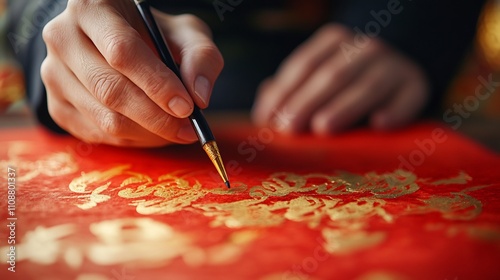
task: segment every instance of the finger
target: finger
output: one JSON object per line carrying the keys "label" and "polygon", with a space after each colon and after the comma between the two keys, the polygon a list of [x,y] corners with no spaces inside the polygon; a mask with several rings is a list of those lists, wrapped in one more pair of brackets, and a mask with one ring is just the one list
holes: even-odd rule
{"label": "finger", "polygon": [[[96,127],[94,123],[84,117],[75,107],[68,103],[56,98],[49,94],[47,101],[49,112],[56,122],[60,126],[77,138],[87,143],[102,144],[106,144],[115,146],[134,147],[152,147],[163,146],[169,143],[164,140],[160,143],[149,142],[130,140],[132,139],[117,138],[105,133],[97,127]],[[69,119],[73,120],[70,122],[59,121]]]}
{"label": "finger", "polygon": [[49,113],[55,122],[62,128],[77,138],[88,143],[100,143],[121,146],[131,146],[133,141],[121,138],[120,139],[114,138],[106,134],[98,128],[89,120],[83,117],[79,111],[77,110],[69,103],[57,98],[48,90],[47,103]]}
{"label": "finger", "polygon": [[[179,138],[184,133],[182,129],[185,124],[189,125],[188,120],[178,120],[180,128],[176,130],[172,128],[172,132],[177,133],[177,137],[173,141],[169,139],[165,139],[147,130],[138,124],[123,115],[104,106],[94,98],[73,74],[70,70],[57,60],[47,57],[42,66],[42,76],[47,88],[51,90],[51,96],[55,96],[68,102],[75,106],[82,116],[94,123],[95,126],[108,135],[116,139],[126,139],[144,143],[143,146],[159,146],[167,144],[170,142],[183,143],[193,142]],[[73,122],[75,117],[61,120],[59,122]]]}
{"label": "finger", "polygon": [[42,78],[46,86],[47,96],[47,104],[49,113],[54,121],[62,128],[77,138],[88,143],[102,143],[123,146],[128,146],[132,144],[132,140],[120,138],[121,139],[114,138],[100,130],[90,119],[83,117],[81,113],[70,103],[62,98],[60,84],[54,83],[54,79],[50,78],[47,71],[48,60],[46,59],[42,65]]}
{"label": "finger", "polygon": [[[182,121],[169,115],[148,98],[141,89],[136,86],[119,72],[110,67],[88,39],[83,36],[75,36],[74,40],[66,43],[66,48],[73,50],[71,53],[61,50],[57,52],[62,59],[72,71],[76,77],[68,74],[67,80],[78,84],[82,83],[86,89],[87,95],[80,95],[72,94],[67,97],[79,100],[73,100],[72,104],[81,104],[88,108],[101,108],[99,112],[102,116],[102,111],[107,112],[110,117],[115,117],[115,111],[124,117],[131,119],[135,123],[169,141],[177,143],[190,143],[196,140],[196,136],[190,127],[186,125],[187,121]],[[111,119],[105,124],[112,134],[130,132],[135,134],[135,130],[129,125],[116,128],[112,126],[122,119],[116,115],[116,119]],[[95,116],[96,112],[87,112],[90,116]],[[65,65],[57,65],[56,68],[63,68]],[[102,103],[96,105],[96,101]],[[125,124],[129,124],[128,120]]]}
{"label": "finger", "polygon": [[[119,121],[122,125],[129,128],[121,131],[114,129],[114,133],[109,133],[110,128],[101,129],[111,123],[117,121],[106,121],[120,118],[120,116],[111,112],[105,113],[100,113],[109,111],[93,99],[78,82],[72,74],[67,68],[49,55],[42,64],[41,70],[42,78],[46,86],[48,99],[52,100],[54,105],[57,109],[52,108],[51,116],[64,128],[77,137],[92,142],[96,142],[97,140],[85,136],[92,135],[90,136],[100,135],[100,138],[105,138],[108,144],[114,143],[121,146],[127,145],[128,141],[139,141],[153,146],[164,145],[170,142],[146,131],[141,127],[133,122],[124,119],[125,122]],[[89,127],[96,131],[89,134]],[[78,104],[78,111],[73,104]],[[65,107],[71,107],[75,110],[70,110]],[[66,114],[62,116],[58,114],[66,112]],[[57,108],[64,111],[58,112]],[[74,115],[69,114],[71,111]]]}
{"label": "finger", "polygon": [[[89,10],[83,16],[77,17],[80,28],[88,37],[99,51],[110,66],[120,72],[141,89],[162,109],[172,115],[180,118],[184,118],[190,115],[193,109],[193,101],[182,83],[171,70],[166,67],[145,42],[138,31],[132,27],[120,13],[108,4],[101,1],[94,5],[87,5],[85,9]],[[79,12],[77,4],[72,5],[68,4],[68,8],[73,8],[75,13]],[[137,11],[134,16],[138,17]],[[78,3],[77,0],[71,3]],[[131,9],[135,9],[132,4]]]}
{"label": "finger", "polygon": [[371,125],[375,128],[384,130],[397,128],[407,124],[416,118],[429,99],[429,87],[423,75],[417,69],[412,69],[408,79],[401,85],[394,96],[381,108],[374,112],[370,118]]}
{"label": "finger", "polygon": [[335,98],[331,100],[314,115],[311,122],[311,128],[316,133],[325,134],[338,132],[355,123],[365,116],[374,108],[391,95],[398,84],[398,77],[394,72],[390,71],[392,63],[390,60],[382,58],[374,62],[361,77],[356,82],[352,83],[341,93]]}
{"label": "finger", "polygon": [[269,121],[273,113],[274,108],[278,107],[282,101],[306,80],[314,70],[328,58],[340,43],[348,37],[349,33],[346,29],[336,25],[331,25],[321,29],[309,40],[294,51],[284,62],[279,68],[272,84],[259,93],[254,108],[254,112],[253,116],[256,122],[261,125],[266,125]]}
{"label": "finger", "polygon": [[184,82],[193,99],[199,107],[204,108],[208,106],[213,86],[216,80],[223,68],[224,62],[221,54],[211,38],[211,33],[208,26],[196,17],[191,15],[169,16],[159,13],[155,13],[159,19],[159,23],[162,28],[171,48],[172,53],[179,58],[181,75]]}
{"label": "finger", "polygon": [[336,96],[348,83],[353,83],[374,60],[383,53],[383,48],[381,44],[371,44],[364,49],[354,60],[350,61],[346,59],[342,53],[337,52],[314,71],[304,84],[300,87],[283,102],[279,110],[286,110],[295,118],[282,127],[283,130],[289,132],[296,132],[307,128],[310,119],[314,112],[328,101]]}

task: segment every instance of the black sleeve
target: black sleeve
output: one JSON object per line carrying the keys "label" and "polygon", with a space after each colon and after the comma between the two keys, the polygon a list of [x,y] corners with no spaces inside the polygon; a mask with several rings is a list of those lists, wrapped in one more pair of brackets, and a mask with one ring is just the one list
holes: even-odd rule
{"label": "black sleeve", "polygon": [[42,31],[46,23],[63,11],[67,4],[67,0],[13,0],[8,2],[9,14],[9,21],[7,35],[8,39],[17,58],[24,70],[26,87],[26,92],[30,107],[36,116],[38,121],[53,131],[60,133],[65,132],[53,121],[48,112],[45,88],[40,77],[40,67],[42,62],[46,56],[46,47],[42,38]]}
{"label": "black sleeve", "polygon": [[342,2],[335,12],[335,20],[352,28],[357,27],[366,34],[378,36],[406,55],[423,68],[429,78],[432,88],[432,98],[427,111],[434,111],[439,107],[443,95],[463,60],[466,51],[470,48],[475,34],[477,21],[485,0],[465,1],[439,0],[441,1],[427,0],[347,0]]}

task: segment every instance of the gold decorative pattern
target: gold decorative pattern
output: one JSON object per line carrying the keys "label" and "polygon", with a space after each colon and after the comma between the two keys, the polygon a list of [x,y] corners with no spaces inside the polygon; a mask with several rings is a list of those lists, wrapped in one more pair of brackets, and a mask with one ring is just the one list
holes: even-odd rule
{"label": "gold decorative pattern", "polygon": [[[35,149],[31,142],[11,142],[3,144],[7,148],[5,152],[8,159],[0,160],[0,167],[2,170],[6,170],[8,166],[16,166],[18,176],[15,178],[19,182],[27,182],[41,175],[45,176],[54,177],[62,176],[74,173],[80,168],[70,153],[64,152],[55,152],[34,160],[29,156]],[[1,178],[6,179],[7,173],[0,173]]]}
{"label": "gold decorative pattern", "polygon": [[385,240],[386,236],[385,232],[375,232],[355,231],[355,232],[339,230],[330,229],[326,228],[322,232],[323,237],[325,241],[324,249],[328,252],[334,254],[346,254],[350,253],[371,247],[379,244]]}
{"label": "gold decorative pattern", "polygon": [[[119,183],[114,183],[116,192],[113,196],[129,200],[129,205],[136,207],[137,212],[144,215],[163,214],[170,214],[183,211],[198,213],[211,219],[210,226],[231,228],[237,230],[243,230],[247,228],[279,226],[287,221],[307,224],[308,228],[320,230],[324,240],[323,249],[332,254],[347,254],[382,244],[386,237],[384,232],[372,232],[367,223],[372,219],[379,219],[387,223],[393,223],[399,216],[429,213],[440,213],[444,220],[472,220],[481,213],[482,203],[467,193],[482,188],[481,186],[424,198],[415,198],[402,213],[391,213],[386,210],[386,204],[397,198],[412,195],[420,190],[420,183],[432,186],[452,184],[464,184],[473,179],[464,172],[452,178],[431,182],[427,179],[418,179],[415,174],[401,170],[380,174],[372,172],[362,175],[338,171],[338,175],[318,174],[274,173],[260,184],[250,187],[243,183],[237,183],[232,190],[203,188],[199,182],[190,182],[185,178],[166,173],[155,180],[144,174],[129,171],[126,167],[122,166],[110,170],[87,174],[94,174],[94,185],[99,186],[95,190],[108,190],[109,185],[104,185],[113,181],[108,175],[113,174],[127,177]],[[191,251],[184,258],[188,263],[197,264],[206,259],[207,252]],[[95,207],[107,200],[92,195],[85,198]],[[204,199],[209,195],[223,197],[225,202],[211,202]],[[221,251],[231,255],[234,248],[230,246]],[[85,174],[73,181],[85,181]],[[116,174],[117,169],[122,174]]]}
{"label": "gold decorative pattern", "polygon": [[469,176],[469,175],[462,171],[461,171],[459,175],[451,178],[434,181],[432,184],[435,185],[439,185],[458,184],[465,184],[473,179]]}
{"label": "gold decorative pattern", "polygon": [[[314,174],[302,175],[291,173],[274,173],[260,185],[249,188],[243,184],[238,184],[232,190],[204,189],[198,181],[191,185],[186,179],[169,174],[163,175],[155,181],[146,175],[128,171],[129,166],[118,166],[109,170],[84,173],[70,183],[69,189],[77,193],[91,193],[85,197],[95,207],[104,201],[102,192],[108,189],[111,179],[119,175],[130,176],[121,181],[115,189],[118,197],[130,200],[129,204],[135,206],[138,213],[147,215],[173,213],[183,210],[201,210],[202,214],[213,218],[212,226],[244,227],[249,226],[269,226],[278,225],[287,220],[307,223],[312,227],[318,226],[322,219],[328,218],[337,223],[347,220],[346,224],[352,225],[354,220],[377,216],[390,223],[394,218],[383,209],[386,202],[396,198],[412,194],[419,190],[418,180],[414,174],[399,170],[384,174],[368,173],[363,176],[344,172],[339,175]],[[422,204],[415,204],[412,209],[406,209],[407,213],[441,212],[444,218],[467,220],[475,218],[481,211],[481,202],[466,193],[474,191],[477,187],[439,196],[435,195],[424,199],[417,199]],[[220,203],[193,203],[209,194],[221,196],[243,194],[248,190],[250,198]],[[459,177],[436,181],[445,184],[464,184],[470,177],[462,172]],[[362,196],[353,201],[344,201],[341,197],[349,194]],[[269,203],[267,200],[274,197],[286,197],[286,199]],[[93,191],[86,191],[89,184],[97,185]],[[284,215],[273,213],[277,211],[284,211]],[[314,185],[307,182],[311,180],[315,181]]]}
{"label": "gold decorative pattern", "polygon": [[[179,172],[153,176],[132,170],[130,165],[118,165],[107,169],[82,172],[69,182],[68,191],[74,194],[64,197],[74,201],[74,206],[87,211],[117,201],[126,207],[130,206],[143,217],[98,221],[83,228],[92,237],[81,244],[79,224],[68,224],[37,228],[26,233],[18,247],[20,260],[27,260],[47,266],[61,260],[71,268],[78,269],[86,260],[98,265],[133,264],[137,266],[162,266],[176,259],[182,259],[186,265],[193,267],[205,265],[217,266],[237,262],[256,239],[260,238],[263,229],[282,226],[286,223],[298,223],[321,236],[319,243],[323,250],[332,255],[346,255],[378,246],[384,243],[388,237],[382,226],[374,229],[370,223],[375,222],[382,225],[390,225],[403,216],[433,213],[441,215],[441,223],[427,225],[424,230],[441,232],[445,237],[464,233],[478,240],[498,240],[500,229],[488,225],[472,226],[465,223],[458,226],[450,226],[446,221],[472,221],[482,212],[482,202],[470,194],[488,186],[474,186],[456,190],[461,185],[469,184],[473,180],[465,171],[452,178],[433,180],[418,177],[411,172],[400,170],[383,173],[372,172],[357,174],[340,171],[329,174],[302,174],[286,172],[273,173],[253,186],[243,182],[235,182],[232,189],[219,188],[210,189],[194,179],[192,175],[183,175]],[[24,181],[42,175],[51,177],[76,173],[78,166],[69,153],[57,152],[38,160],[29,160],[23,156],[24,144],[10,145],[8,161],[0,161],[4,165],[14,161],[25,170]],[[204,238],[198,234],[179,229],[154,219],[158,215],[166,217],[171,214],[186,214],[199,217],[213,230],[230,230],[227,235],[208,245],[198,245]],[[1,247],[0,252],[3,256],[8,247]],[[451,185],[454,191],[448,191],[443,186]],[[406,206],[396,211],[390,209],[402,205]]]}

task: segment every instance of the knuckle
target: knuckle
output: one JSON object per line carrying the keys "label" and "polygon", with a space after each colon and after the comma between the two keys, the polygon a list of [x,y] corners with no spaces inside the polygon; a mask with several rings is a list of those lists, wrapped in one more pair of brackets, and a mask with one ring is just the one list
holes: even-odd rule
{"label": "knuckle", "polygon": [[155,134],[167,139],[172,138],[174,138],[177,133],[177,130],[179,126],[178,121],[177,119],[165,113],[164,117],[156,118],[151,118],[152,121],[150,125],[148,130]]}
{"label": "knuckle", "polygon": [[116,137],[120,136],[123,132],[124,128],[124,116],[116,112],[109,110],[101,110],[98,114],[97,123],[98,121],[98,126],[105,134]]}
{"label": "knuckle", "polygon": [[163,103],[166,99],[166,92],[170,92],[169,91],[165,89],[168,87],[164,86],[163,87],[163,82],[155,82],[151,83],[148,83],[148,85],[146,85],[146,93],[148,97],[156,103]]}
{"label": "knuckle", "polygon": [[84,13],[87,9],[94,5],[95,7],[96,2],[100,2],[96,0],[68,0],[67,5],[67,10],[72,13],[76,15],[80,15]]}
{"label": "knuckle", "polygon": [[110,34],[105,36],[106,40],[104,51],[104,56],[111,67],[112,67],[118,70],[121,70],[128,66],[128,62],[133,55],[133,53],[135,50],[135,43],[138,39],[136,33],[126,34],[120,32],[116,34]]}
{"label": "knuckle", "polygon": [[50,47],[57,48],[60,44],[62,42],[62,38],[64,33],[64,25],[60,23],[60,19],[61,18],[57,17],[47,23],[43,28],[42,33],[42,37],[45,43]]}
{"label": "knuckle", "polygon": [[168,88],[168,81],[172,79],[179,79],[170,71],[166,70],[160,74],[152,73],[154,74],[147,77],[145,75],[143,78],[144,82],[142,83],[142,87],[145,92],[151,99],[156,100],[161,100],[165,98],[166,93],[173,91]]}
{"label": "knuckle", "polygon": [[107,71],[102,71],[96,70],[94,71],[89,71],[90,75],[91,92],[93,92],[98,100],[105,106],[109,108],[116,109],[120,106],[120,93],[125,90],[127,81],[122,78],[119,74],[110,73]]}
{"label": "knuckle", "polygon": [[224,67],[224,59],[222,55],[216,45],[210,44],[206,44],[202,46],[197,46],[192,48],[188,48],[182,51],[182,56],[186,56],[190,53],[194,53],[201,58],[206,63],[212,67],[212,69],[218,73],[220,73]]}
{"label": "knuckle", "polygon": [[214,45],[208,45],[196,49],[197,52],[213,67],[219,72],[223,70],[224,64],[224,60],[222,55],[218,48]]}
{"label": "knuckle", "polygon": [[[177,86],[175,81],[179,79],[175,74],[166,67],[162,66],[161,70],[157,69],[156,71],[151,74],[145,74],[140,77],[140,86],[136,89],[138,90],[137,95],[144,95],[144,94],[152,100],[157,104],[161,106],[160,104],[164,104],[167,99],[168,101],[168,96],[171,96],[179,94],[186,94],[182,89]],[[150,73],[152,72],[146,71],[144,73]]]}
{"label": "knuckle", "polygon": [[151,118],[151,122],[148,128],[148,130],[157,135],[161,135],[165,136],[168,133],[172,133],[176,130],[172,129],[174,128],[173,117],[169,115],[165,115],[165,117],[155,118]]}

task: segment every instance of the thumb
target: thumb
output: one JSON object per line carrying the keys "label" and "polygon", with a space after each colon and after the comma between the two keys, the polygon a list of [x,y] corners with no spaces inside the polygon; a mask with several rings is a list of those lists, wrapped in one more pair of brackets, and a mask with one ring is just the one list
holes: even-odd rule
{"label": "thumb", "polygon": [[205,108],[208,106],[213,87],[217,78],[222,70],[224,64],[222,56],[217,47],[212,40],[210,30],[206,24],[196,17],[192,15],[169,16],[158,12],[154,14],[159,18],[160,25],[174,57],[180,64],[180,70],[183,82],[194,101],[200,108]]}

